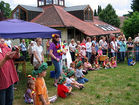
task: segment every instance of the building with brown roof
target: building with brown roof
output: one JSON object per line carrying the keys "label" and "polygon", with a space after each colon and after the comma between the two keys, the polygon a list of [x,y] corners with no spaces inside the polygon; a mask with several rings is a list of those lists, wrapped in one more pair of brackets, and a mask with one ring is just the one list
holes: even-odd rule
{"label": "building with brown roof", "polygon": [[120,33],[120,29],[116,27],[110,25],[106,23],[101,21],[96,17],[93,16],[93,12],[92,8],[88,5],[84,5],[68,7],[65,7],[65,0],[37,0],[38,6],[39,7],[35,7],[29,6],[19,5],[13,10],[12,14],[13,18],[17,18],[33,22],[38,23],[42,25],[48,26],[56,29],[61,30],[62,34],[62,40],[70,40],[73,38],[76,40],[83,40],[81,39],[87,36],[94,36],[105,35],[109,35],[112,33],[116,34]]}

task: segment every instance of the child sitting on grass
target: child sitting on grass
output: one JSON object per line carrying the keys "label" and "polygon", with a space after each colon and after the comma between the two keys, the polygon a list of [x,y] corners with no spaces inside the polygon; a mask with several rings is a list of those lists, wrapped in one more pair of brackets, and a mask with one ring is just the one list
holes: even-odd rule
{"label": "child sitting on grass", "polygon": [[24,96],[25,99],[25,103],[29,104],[33,104],[34,102],[34,105],[35,105],[34,99],[35,97],[34,91],[35,87],[35,78],[34,78],[30,75],[28,75],[27,86],[26,92]]}
{"label": "child sitting on grass", "polygon": [[109,57],[107,57],[103,63],[103,67],[106,69],[112,68],[111,67],[111,63],[109,61]]}
{"label": "child sitting on grass", "polygon": [[100,68],[100,66],[98,60],[98,56],[95,57],[94,68],[95,70],[99,70]]}
{"label": "child sitting on grass", "polygon": [[128,61],[128,65],[131,66],[135,65],[136,63],[137,62],[133,61],[133,59],[132,55],[129,55]]}
{"label": "child sitting on grass", "polygon": [[74,72],[76,72],[75,65],[75,63],[73,61],[70,65],[70,69],[69,67],[70,70],[74,70]]}
{"label": "child sitting on grass", "polygon": [[86,57],[85,56],[84,61],[83,69],[87,71],[89,70],[90,71],[95,70],[91,67],[93,66],[89,63],[91,62],[88,62],[88,58]]}
{"label": "child sitting on grass", "polygon": [[117,66],[116,57],[112,57],[111,60],[111,66],[112,68],[116,68]]}
{"label": "child sitting on grass", "polygon": [[76,71],[75,75],[77,78],[77,82],[83,84],[86,82],[88,82],[88,79],[84,78],[85,75],[84,75],[82,71],[83,71],[82,62],[83,61],[79,61],[76,66]]}
{"label": "child sitting on grass", "polygon": [[71,94],[72,88],[73,87],[69,87],[69,89],[66,85],[65,87],[66,79],[66,78],[62,76],[59,78],[59,83],[57,89],[57,95],[62,98],[66,98],[67,96]]}
{"label": "child sitting on grass", "polygon": [[73,86],[79,89],[85,88],[84,87],[84,85],[79,83],[75,80],[75,76],[73,75],[75,75],[73,70],[71,70],[67,75],[67,79],[68,77],[71,81],[71,86]]}
{"label": "child sitting on grass", "polygon": [[[46,105],[50,104],[49,98],[48,97],[48,93],[44,78],[46,76],[46,72],[47,68],[48,68],[47,63],[42,63],[40,67],[39,66],[38,70],[34,70],[33,73],[34,75],[38,75],[37,76],[35,84],[35,90],[36,94],[35,103],[37,105]],[[55,95],[52,100],[51,98],[51,102],[54,102],[57,98]]]}

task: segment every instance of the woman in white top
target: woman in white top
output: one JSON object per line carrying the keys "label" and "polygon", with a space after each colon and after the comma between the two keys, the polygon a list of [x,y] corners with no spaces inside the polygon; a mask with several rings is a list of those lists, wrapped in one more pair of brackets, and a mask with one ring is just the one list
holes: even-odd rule
{"label": "woman in white top", "polygon": [[117,42],[115,41],[115,37],[112,37],[112,40],[110,44],[111,48],[112,57],[117,56],[118,46],[117,47]]}
{"label": "woman in white top", "polygon": [[75,55],[76,45],[77,45],[74,40],[75,39],[72,39],[70,45],[69,43],[69,48],[72,59],[72,61],[75,61]]}
{"label": "woman in white top", "polygon": [[33,50],[34,58],[33,59],[33,63],[34,69],[38,69],[38,68],[42,63],[43,61],[44,63],[44,59],[43,48],[41,45],[42,43],[42,39],[41,38],[37,38],[36,41],[37,45],[34,46]]}
{"label": "woman in white top", "polygon": [[89,62],[91,62],[92,50],[92,45],[91,38],[89,37],[87,37],[86,50],[86,55],[88,59]]}

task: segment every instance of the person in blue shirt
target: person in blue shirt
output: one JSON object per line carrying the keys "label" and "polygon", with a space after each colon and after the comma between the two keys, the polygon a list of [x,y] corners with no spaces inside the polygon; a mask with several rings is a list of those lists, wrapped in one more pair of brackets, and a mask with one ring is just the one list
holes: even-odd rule
{"label": "person in blue shirt", "polygon": [[124,40],[122,40],[122,36],[119,40],[118,44],[120,48],[119,53],[120,51],[120,61],[124,61],[125,57],[126,48],[126,44]]}
{"label": "person in blue shirt", "polygon": [[26,60],[26,56],[27,50],[25,40],[23,39],[21,44],[20,45],[21,52],[25,60]]}

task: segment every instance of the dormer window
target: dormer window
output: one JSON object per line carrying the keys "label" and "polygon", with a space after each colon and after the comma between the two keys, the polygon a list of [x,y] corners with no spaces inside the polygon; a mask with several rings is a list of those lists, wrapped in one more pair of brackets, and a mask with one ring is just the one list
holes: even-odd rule
{"label": "dormer window", "polygon": [[62,6],[65,6],[65,0],[37,0],[38,2],[38,6],[45,6],[51,4]]}
{"label": "dormer window", "polygon": [[93,20],[93,12],[89,6],[88,8],[84,10],[84,20]]}
{"label": "dormer window", "polygon": [[46,4],[52,4],[52,0],[46,0]]}

